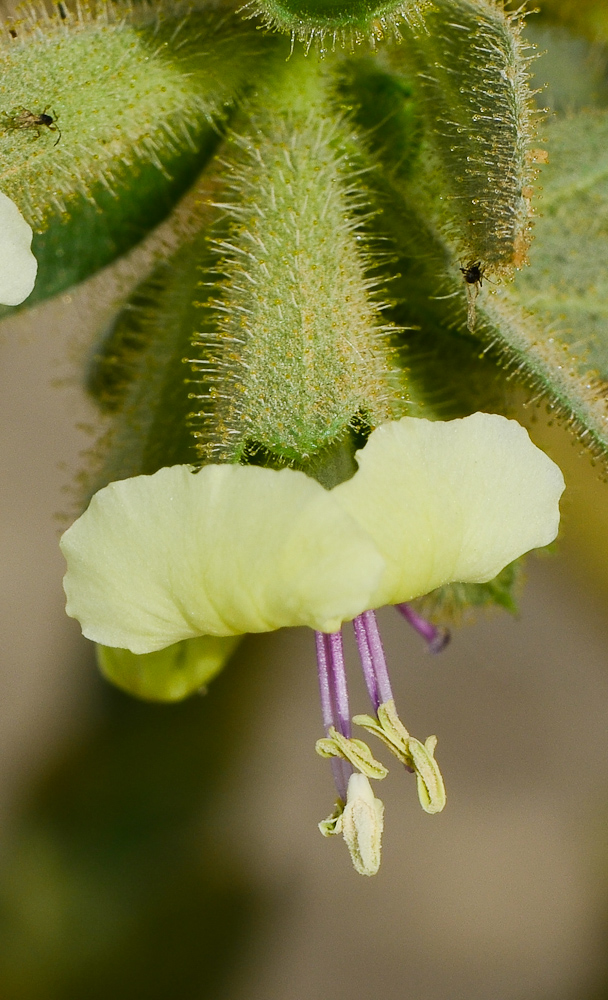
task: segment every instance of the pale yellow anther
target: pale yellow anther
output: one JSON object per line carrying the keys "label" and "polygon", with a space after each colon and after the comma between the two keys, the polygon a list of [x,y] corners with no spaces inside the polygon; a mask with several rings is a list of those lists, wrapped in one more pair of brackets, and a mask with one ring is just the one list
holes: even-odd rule
{"label": "pale yellow anther", "polygon": [[429,736],[424,744],[411,736],[403,725],[397,714],[394,701],[388,701],[379,706],[377,719],[367,715],[354,715],[353,722],[379,738],[404,765],[415,772],[417,781],[417,788],[420,804],[425,811],[432,814],[439,812],[444,808],[446,801],[445,785],[434,755],[437,742],[436,736]]}
{"label": "pale yellow anther", "polygon": [[340,834],[342,831],[342,816],[345,804],[342,799],[338,799],[332,812],[326,819],[319,822],[318,827],[321,833],[324,837],[328,837]]}
{"label": "pale yellow anther", "polygon": [[315,748],[319,755],[326,758],[337,757],[347,760],[363,774],[376,780],[383,779],[388,773],[388,769],[380,762],[374,758],[368,745],[363,741],[352,738],[346,738],[333,727],[329,729],[330,736],[317,740]]}
{"label": "pale yellow anther", "polygon": [[370,876],[376,874],[379,869],[381,858],[381,837],[383,830],[384,805],[374,794],[368,779],[362,774],[354,772],[349,779],[346,805],[342,800],[338,800],[332,814],[318,824],[320,832],[327,837],[342,834],[349,849],[353,865],[358,873]]}
{"label": "pale yellow anther", "polygon": [[381,800],[375,797],[368,779],[362,774],[354,773],[349,780],[347,792],[347,801],[341,819],[341,830],[350,853],[353,865],[358,873],[371,876],[378,872],[381,860],[381,837],[383,830],[384,805]]}
{"label": "pale yellow anther", "polygon": [[418,795],[421,806],[427,813],[434,814],[442,811],[446,803],[446,796],[445,787],[442,776],[434,756],[437,740],[436,736],[429,736],[423,745],[417,740],[410,737],[408,747],[414,769],[416,774]]}

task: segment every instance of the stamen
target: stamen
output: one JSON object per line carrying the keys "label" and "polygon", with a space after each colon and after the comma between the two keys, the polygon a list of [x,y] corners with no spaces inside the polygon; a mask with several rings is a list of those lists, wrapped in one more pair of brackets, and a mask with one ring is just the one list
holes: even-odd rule
{"label": "stamen", "polygon": [[334,725],[335,720],[330,685],[329,663],[327,643],[328,636],[324,633],[319,632],[315,632],[318,672],[320,695],[323,723],[326,734],[328,734],[330,727]]}
{"label": "stamen", "polygon": [[[323,722],[326,734],[330,736],[330,731],[333,727],[347,738],[351,738],[351,729],[349,705],[342,642],[341,632],[329,634],[315,632],[319,684]],[[353,766],[346,760],[339,758],[332,758],[331,764],[335,785],[341,800],[345,803],[349,777],[353,772]]]}
{"label": "stamen", "polygon": [[378,687],[376,675],[373,664],[366,631],[362,616],[357,616],[352,622],[359,652],[363,673],[369,696],[376,713],[381,702],[378,691]]}
{"label": "stamen", "polygon": [[365,629],[367,642],[371,658],[372,667],[375,675],[379,702],[383,703],[394,700],[387,668],[386,661],[374,611],[369,610],[363,613],[360,617]]}
{"label": "stamen", "polygon": [[448,645],[451,640],[451,634],[449,629],[444,627],[434,625],[429,621],[421,616],[408,603],[396,604],[396,608],[408,622],[426,641],[428,650],[431,654],[436,654],[440,652]]}
{"label": "stamen", "polygon": [[327,635],[330,654],[330,670],[333,681],[333,688],[334,702],[337,715],[336,729],[348,738],[351,738],[351,724],[347,685],[343,648],[342,634],[341,630]]}

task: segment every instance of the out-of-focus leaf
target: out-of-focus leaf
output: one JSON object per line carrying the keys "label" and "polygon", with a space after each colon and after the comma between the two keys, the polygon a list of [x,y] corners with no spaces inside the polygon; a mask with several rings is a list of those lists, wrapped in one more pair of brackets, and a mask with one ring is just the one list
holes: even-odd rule
{"label": "out-of-focus leaf", "polygon": [[538,22],[536,18],[530,18],[526,25],[526,38],[537,47],[537,57],[532,64],[538,103],[553,113],[570,113],[585,108],[608,105],[608,54],[604,47],[593,43],[563,26]]}
{"label": "out-of-focus leaf", "polygon": [[608,41],[608,8],[604,0],[543,0],[540,6],[542,16],[548,20],[568,25],[592,39],[599,41]]}
{"label": "out-of-focus leaf", "polygon": [[[192,357],[192,336],[201,326],[209,333],[213,323],[208,304],[213,289],[211,269],[216,261],[209,247],[208,234],[204,231],[185,244],[141,283],[92,351],[85,386],[109,421],[93,455],[93,469],[88,478],[88,492],[92,493],[111,481],[154,472],[164,466],[197,462],[196,439],[193,435],[189,417],[193,408],[191,367],[183,360]],[[196,386],[200,392],[203,376],[198,375]],[[202,364],[204,357],[199,350],[195,356]]]}
{"label": "out-of-focus leaf", "polygon": [[537,340],[534,347],[541,359],[545,348],[549,369],[556,365],[554,377],[547,371],[548,383],[570,381],[574,414],[584,435],[602,450],[608,449],[608,113],[595,111],[556,121],[548,128],[550,163],[542,169],[541,181],[543,189],[531,255],[531,267],[518,274],[514,287],[500,297],[514,299],[533,314],[529,335]]}

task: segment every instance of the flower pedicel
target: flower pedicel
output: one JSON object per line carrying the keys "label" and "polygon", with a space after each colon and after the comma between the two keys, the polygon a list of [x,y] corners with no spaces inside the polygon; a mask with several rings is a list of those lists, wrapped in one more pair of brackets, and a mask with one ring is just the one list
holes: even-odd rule
{"label": "flower pedicel", "polygon": [[525,551],[548,544],[557,535],[563,476],[555,464],[530,442],[527,432],[517,423],[497,415],[480,413],[448,422],[406,418],[379,426],[356,456],[359,469],[352,478],[329,491],[301,472],[238,465],[174,466],[150,475],[114,482],[94,496],[88,509],[63,536],[61,545],[69,566],[65,579],[68,614],[80,621],[84,634],[105,647],[102,655],[174,654],[184,640],[215,643],[214,673],[222,665],[217,642],[233,647],[236,635],[305,624],[317,632],[317,655],[325,737],[317,742],[318,753],[331,759],[338,795],[336,810],[320,827],[324,835],[343,833],[357,871],[370,875],[379,870],[383,807],[366,783],[388,773],[362,740],[353,739],[342,651],[341,624],[352,620],[374,716],[355,716],[353,722],[379,738],[416,777],[420,802],[429,814],[442,810],[445,800],[443,782],[434,758],[435,736],[422,743],[410,736],[397,715],[373,609],[387,604],[402,605],[449,582],[486,582]]}

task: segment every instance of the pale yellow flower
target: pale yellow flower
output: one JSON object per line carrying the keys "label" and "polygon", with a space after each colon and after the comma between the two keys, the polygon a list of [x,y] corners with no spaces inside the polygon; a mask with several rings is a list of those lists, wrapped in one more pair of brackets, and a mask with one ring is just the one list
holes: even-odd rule
{"label": "pale yellow flower", "polygon": [[525,551],[548,544],[557,535],[563,478],[557,466],[534,445],[521,425],[497,415],[479,414],[445,423],[409,418],[380,426],[356,456],[359,468],[353,478],[329,491],[301,472],[232,465],[210,465],[197,472],[183,465],[112,484],[95,495],[88,509],[64,535],[61,544],[69,566],[65,581],[68,614],[80,620],[85,635],[101,644],[100,667],[117,684],[143,697],[171,700],[184,696],[219,671],[239,634],[304,624],[316,630],[317,660],[325,738],[317,741],[317,752],[331,760],[338,796],[335,811],[318,826],[325,836],[343,833],[356,871],[371,876],[379,869],[384,808],[367,779],[383,780],[388,771],[361,739],[353,738],[340,626],[352,618],[367,688],[376,716],[358,715],[351,720],[379,739],[416,776],[419,799],[427,814],[440,813],[446,802],[443,780],[435,758],[436,736],[421,742],[411,736],[398,718],[373,607],[407,602],[449,582],[485,583]]}
{"label": "pale yellow flower", "polygon": [[486,582],[525,551],[548,544],[557,534],[563,478],[557,466],[533,444],[520,424],[497,415],[479,413],[447,423],[408,418],[379,427],[357,455],[359,470],[350,480],[328,491],[301,472],[232,465],[210,465],[195,473],[187,465],[165,468],[154,474],[112,483],[94,496],[88,509],[63,536],[61,546],[68,563],[65,585],[68,614],[79,620],[86,636],[100,643],[144,654],[199,635],[228,636],[300,625],[331,633],[367,609],[409,601],[451,581]]}

